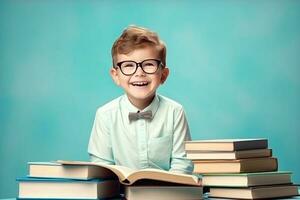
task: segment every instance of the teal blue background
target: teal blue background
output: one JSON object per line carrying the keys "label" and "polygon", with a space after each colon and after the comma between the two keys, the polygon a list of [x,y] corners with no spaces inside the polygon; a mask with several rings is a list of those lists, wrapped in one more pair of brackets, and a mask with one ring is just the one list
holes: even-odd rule
{"label": "teal blue background", "polygon": [[167,63],[170,69],[170,75],[166,83],[159,89],[159,93],[174,99],[184,105],[189,122],[193,139],[267,137],[274,154],[279,160],[279,169],[293,171],[293,181],[300,183],[300,162],[299,158],[300,124],[300,1],[267,1],[263,0],[251,1],[88,1],[12,1],[0,0],[0,7],[0,162],[0,198],[16,197],[17,187],[15,178],[27,174],[27,161],[45,161],[63,159],[88,160],[87,145],[92,124],[97,107],[122,94],[122,90],[114,85],[109,75],[111,63],[110,51],[112,44],[126,26],[133,24],[147,27],[157,32],[168,46]]}

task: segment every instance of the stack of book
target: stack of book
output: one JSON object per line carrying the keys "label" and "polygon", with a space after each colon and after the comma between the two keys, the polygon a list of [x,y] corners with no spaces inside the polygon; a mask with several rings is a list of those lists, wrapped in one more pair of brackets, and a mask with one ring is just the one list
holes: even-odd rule
{"label": "stack of book", "polygon": [[29,162],[29,173],[28,177],[16,179],[19,183],[19,199],[97,199],[110,198],[115,197],[120,198],[124,197],[131,200],[140,199],[154,199],[158,200],[163,199],[202,199],[202,182],[197,176],[174,173],[162,170],[154,169],[134,170],[123,166],[113,165],[107,165],[81,161],[60,161],[51,162]]}
{"label": "stack of book", "polygon": [[89,165],[76,165],[78,166],[65,165],[55,162],[29,162],[28,165],[29,171],[27,177],[17,178],[19,185],[19,191],[18,198],[21,199],[96,199],[118,197],[120,192],[120,185],[117,179],[107,169]]}
{"label": "stack of book", "polygon": [[223,139],[219,140],[202,140],[186,142],[185,147],[187,154],[187,158],[191,159],[194,164],[194,173],[201,174],[202,176],[203,186],[208,187],[209,191],[208,196],[211,197],[224,198],[247,199],[275,198],[293,196],[298,195],[298,190],[297,186],[293,185],[291,179],[291,172],[277,171],[278,167],[277,158],[272,156],[272,149],[268,149],[268,143],[267,139]]}

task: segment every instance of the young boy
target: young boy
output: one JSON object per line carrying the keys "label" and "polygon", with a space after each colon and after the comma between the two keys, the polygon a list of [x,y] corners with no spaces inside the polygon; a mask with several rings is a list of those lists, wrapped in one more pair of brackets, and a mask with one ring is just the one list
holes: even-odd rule
{"label": "young boy", "polygon": [[110,75],[116,84],[124,89],[125,94],[100,107],[97,111],[88,147],[88,151],[92,162],[121,165],[135,169],[156,168],[181,173],[191,173],[193,169],[192,163],[186,159],[186,154],[184,148],[184,141],[190,140],[190,136],[188,124],[183,109],[181,105],[163,96],[156,94],[157,88],[166,81],[169,74],[169,70],[166,65],[166,47],[156,33],[144,28],[133,26],[129,26],[115,42],[112,48],[112,52],[113,66],[110,71]]}

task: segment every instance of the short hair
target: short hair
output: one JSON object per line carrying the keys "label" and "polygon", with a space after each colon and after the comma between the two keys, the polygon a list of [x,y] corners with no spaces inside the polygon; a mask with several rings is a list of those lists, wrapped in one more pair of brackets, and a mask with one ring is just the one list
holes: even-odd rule
{"label": "short hair", "polygon": [[121,35],[114,43],[112,47],[111,53],[112,53],[113,64],[115,64],[114,62],[117,54],[127,54],[138,48],[143,48],[148,46],[152,46],[156,48],[158,52],[159,58],[164,66],[166,66],[166,47],[163,41],[159,39],[159,36],[154,32],[146,28],[130,25],[123,31]]}

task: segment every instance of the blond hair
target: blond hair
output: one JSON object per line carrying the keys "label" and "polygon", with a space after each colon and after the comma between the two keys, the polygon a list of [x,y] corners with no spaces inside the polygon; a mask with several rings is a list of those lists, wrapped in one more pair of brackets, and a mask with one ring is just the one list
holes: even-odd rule
{"label": "blond hair", "polygon": [[115,64],[116,55],[121,54],[127,54],[138,48],[142,48],[150,46],[150,47],[154,47],[157,49],[159,58],[164,66],[166,66],[166,47],[163,41],[160,40],[158,34],[146,28],[130,25],[125,29],[121,35],[114,43],[112,47],[111,53],[112,53],[113,64]]}

